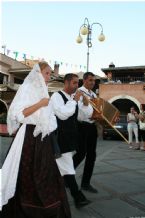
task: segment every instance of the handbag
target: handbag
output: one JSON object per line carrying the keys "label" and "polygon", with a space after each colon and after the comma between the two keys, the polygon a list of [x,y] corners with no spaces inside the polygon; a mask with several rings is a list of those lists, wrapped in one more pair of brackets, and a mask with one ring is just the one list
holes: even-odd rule
{"label": "handbag", "polygon": [[145,123],[140,121],[139,122],[139,126],[140,130],[145,130]]}

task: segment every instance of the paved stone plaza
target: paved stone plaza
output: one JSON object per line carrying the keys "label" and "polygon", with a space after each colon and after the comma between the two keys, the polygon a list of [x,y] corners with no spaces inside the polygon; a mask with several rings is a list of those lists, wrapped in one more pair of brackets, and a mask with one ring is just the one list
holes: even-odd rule
{"label": "paved stone plaza", "polygon": [[[92,180],[92,185],[98,189],[99,193],[97,194],[89,194],[88,192],[84,192],[85,194],[92,202],[90,205],[80,210],[75,209],[72,198],[69,196],[72,212],[73,218],[136,218],[145,218],[145,152],[139,151],[129,150],[127,145],[121,141],[106,141],[98,140],[98,156]],[[77,172],[77,180],[80,185],[80,176],[81,178],[83,163],[79,168]]]}
{"label": "paved stone plaza", "polygon": [[[98,140],[98,155],[96,163],[92,180],[92,185],[98,189],[99,193],[97,194],[89,194],[88,192],[84,192],[85,194],[92,202],[90,205],[79,210],[74,207],[73,199],[71,197],[68,190],[69,201],[71,206],[72,218],[145,218],[145,152],[139,151],[129,150],[127,145],[121,141],[108,141]],[[2,137],[0,139],[1,151],[3,151],[1,157],[1,164],[11,141],[11,139]],[[80,185],[83,164],[83,162],[77,170],[77,180]]]}

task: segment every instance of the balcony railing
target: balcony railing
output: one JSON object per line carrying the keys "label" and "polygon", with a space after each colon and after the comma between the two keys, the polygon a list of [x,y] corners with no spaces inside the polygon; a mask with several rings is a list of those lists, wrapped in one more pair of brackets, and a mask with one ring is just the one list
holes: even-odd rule
{"label": "balcony railing", "polygon": [[145,83],[145,77],[129,77],[131,78],[125,77],[116,77],[112,78],[112,80],[107,80],[106,78],[106,81],[102,81],[101,83],[110,84],[123,84],[121,83],[126,84],[124,83],[129,84],[140,84]]}

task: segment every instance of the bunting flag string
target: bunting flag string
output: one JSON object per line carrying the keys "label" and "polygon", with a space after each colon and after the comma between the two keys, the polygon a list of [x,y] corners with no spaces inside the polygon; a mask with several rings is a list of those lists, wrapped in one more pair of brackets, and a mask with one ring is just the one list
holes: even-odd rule
{"label": "bunting flag string", "polygon": [[9,55],[11,50],[9,49],[7,49],[7,57]]}
{"label": "bunting flag string", "polygon": [[[2,46],[2,47],[4,54],[6,54],[8,57],[9,55],[12,56],[16,61],[19,57],[19,60],[22,59],[26,62],[28,60],[30,60],[35,61],[33,60],[45,61],[45,59],[43,58],[39,58],[41,57],[35,58],[34,56],[26,54],[27,53],[21,53],[17,51],[12,51],[11,49],[7,49],[6,46]],[[86,70],[86,66],[82,65],[69,63],[61,61],[48,59],[48,63],[53,66],[53,65],[58,64],[61,66],[59,67],[69,67],[75,69]]]}
{"label": "bunting flag string", "polygon": [[15,51],[12,53],[15,54],[15,61],[17,59],[19,52]]}
{"label": "bunting flag string", "polygon": [[26,54],[23,54],[23,59],[26,60]]}

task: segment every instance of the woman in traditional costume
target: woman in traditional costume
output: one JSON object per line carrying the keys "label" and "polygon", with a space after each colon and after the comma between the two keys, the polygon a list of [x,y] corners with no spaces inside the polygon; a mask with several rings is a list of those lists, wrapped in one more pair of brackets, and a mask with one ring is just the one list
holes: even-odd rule
{"label": "woman in traditional costume", "polygon": [[62,178],[57,167],[53,152],[52,141],[52,135],[57,126],[57,124],[49,98],[47,87],[51,72],[50,66],[45,62],[41,62],[35,65],[33,69],[25,79],[23,84],[20,87],[13,101],[10,106],[7,119],[8,129],[10,135],[17,131],[16,135],[0,172],[2,177],[0,187],[0,208],[4,205],[2,212],[3,217],[10,218],[54,218],[69,218],[71,217],[68,203]]}

